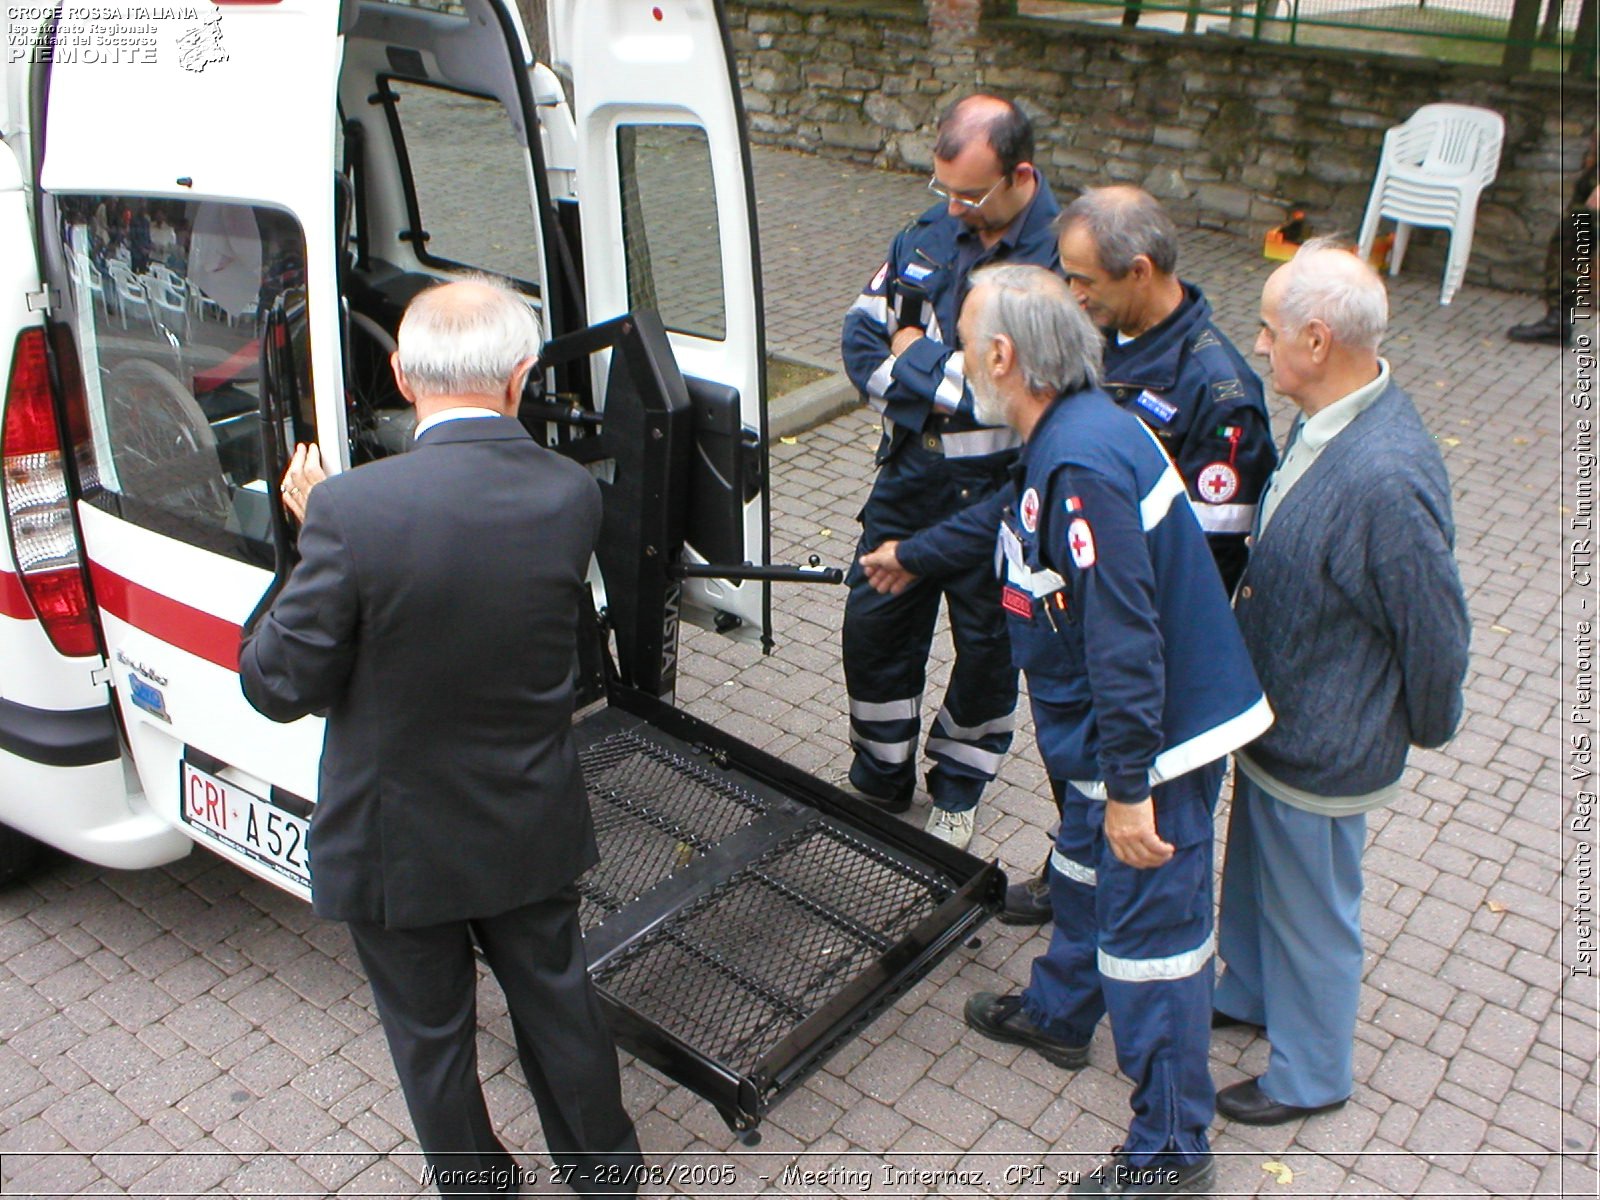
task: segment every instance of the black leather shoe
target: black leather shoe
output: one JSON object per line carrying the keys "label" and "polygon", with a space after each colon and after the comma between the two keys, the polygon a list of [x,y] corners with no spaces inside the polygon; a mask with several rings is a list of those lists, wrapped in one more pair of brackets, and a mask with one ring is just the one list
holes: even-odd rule
{"label": "black leather shoe", "polygon": [[1217,1093],[1216,1102],[1217,1112],[1233,1121],[1253,1125],[1276,1125],[1314,1114],[1338,1109],[1344,1106],[1346,1099],[1319,1106],[1295,1106],[1276,1102],[1261,1090],[1258,1079],[1250,1079],[1222,1089]]}
{"label": "black leather shoe", "polygon": [[885,797],[864,791],[847,781],[842,786],[844,791],[858,799],[862,800],[887,813],[900,814],[910,810],[915,789],[913,784],[908,784],[893,796]]}
{"label": "black leather shoe", "polygon": [[1053,915],[1049,891],[1050,862],[1048,858],[1037,875],[1023,882],[1010,885],[1006,890],[1003,908],[998,918],[1002,923],[1014,925],[1038,925],[1051,921]]}
{"label": "black leather shoe", "polygon": [[1110,1161],[1096,1168],[1074,1185],[1070,1195],[1082,1197],[1111,1197],[1130,1196],[1151,1197],[1209,1195],[1214,1179],[1214,1161],[1211,1155],[1182,1165],[1166,1165],[1159,1160],[1143,1166],[1131,1166],[1125,1154],[1119,1153]]}
{"label": "black leather shoe", "polygon": [[1214,1010],[1211,1019],[1211,1029],[1219,1029],[1239,1027],[1252,1029],[1258,1031],[1264,1029],[1263,1025],[1216,1010]]}
{"label": "black leather shoe", "polygon": [[1547,343],[1565,345],[1571,342],[1572,324],[1560,309],[1551,308],[1543,317],[1536,321],[1511,327],[1506,335],[1510,340],[1527,343]]}
{"label": "black leather shoe", "polygon": [[1055,1065],[1069,1069],[1078,1069],[1088,1064],[1088,1045],[1074,1046],[1049,1036],[1035,1026],[1023,1012],[1020,994],[1003,996],[989,992],[977,992],[970,997],[965,1007],[965,1020],[969,1026],[993,1040],[1020,1045],[1033,1049]]}

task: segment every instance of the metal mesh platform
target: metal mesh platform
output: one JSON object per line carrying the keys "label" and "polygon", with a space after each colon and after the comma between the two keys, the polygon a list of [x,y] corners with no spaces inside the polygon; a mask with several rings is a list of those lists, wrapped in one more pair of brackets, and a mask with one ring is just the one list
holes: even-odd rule
{"label": "metal mesh platform", "polygon": [[738,871],[596,972],[596,982],[604,993],[735,1072],[753,1075],[768,1052],[937,908],[953,891],[946,883],[817,818],[751,864]]}
{"label": "metal mesh platform", "polygon": [[736,1131],[754,1129],[766,1111],[976,928],[1004,890],[1003,875],[970,857],[644,693],[612,685],[605,704],[583,714],[574,728],[602,860],[580,880],[580,916],[589,966],[619,1045],[709,1100]]}
{"label": "metal mesh platform", "polygon": [[602,861],[580,881],[580,921],[585,930],[621,909],[768,810],[764,800],[654,741],[627,730],[607,736],[580,753]]}

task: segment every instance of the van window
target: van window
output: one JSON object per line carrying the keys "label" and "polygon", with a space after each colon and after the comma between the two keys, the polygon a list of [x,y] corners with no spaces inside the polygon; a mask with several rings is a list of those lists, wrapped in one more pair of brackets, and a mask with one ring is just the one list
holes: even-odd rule
{"label": "van window", "polygon": [[675,125],[621,125],[617,131],[618,159],[630,308],[655,308],[667,329],[721,341],[726,335],[726,314],[717,209],[709,147],[704,129]]}
{"label": "van window", "polygon": [[263,333],[280,324],[288,333],[289,365],[271,389],[281,412],[283,446],[316,437],[309,371],[305,241],[297,222],[281,211],[242,204],[179,201],[122,195],[55,197],[56,215],[64,246],[90,432],[91,465],[84,478],[86,499],[126,519],[173,538],[260,565],[272,564],[270,505],[275,502],[276,471],[263,442]]}
{"label": "van window", "polygon": [[402,161],[409,164],[408,202],[413,228],[429,235],[416,251],[423,263],[444,267],[469,267],[514,279],[535,292],[540,274],[526,151],[518,140],[508,114],[498,100],[406,80],[385,77],[385,102]]}

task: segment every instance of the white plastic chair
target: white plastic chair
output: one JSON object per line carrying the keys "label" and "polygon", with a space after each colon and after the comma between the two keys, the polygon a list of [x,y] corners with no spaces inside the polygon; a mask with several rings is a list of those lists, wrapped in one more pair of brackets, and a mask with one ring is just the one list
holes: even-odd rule
{"label": "white plastic chair", "polygon": [[204,292],[202,288],[186,276],[182,281],[190,301],[192,313],[203,321],[209,319],[226,320],[226,315],[221,305]]}
{"label": "white plastic chair", "polygon": [[[149,274],[140,277],[153,318],[188,337],[190,330],[188,302],[184,285],[179,281],[158,274],[153,270]],[[156,315],[164,313],[164,318]]]}
{"label": "white plastic chair", "polygon": [[1369,257],[1381,220],[1386,217],[1397,222],[1389,269],[1391,277],[1399,273],[1412,226],[1447,229],[1451,233],[1439,303],[1448,305],[1462,283],[1471,249],[1477,207],[1482,190],[1496,178],[1504,139],[1504,118],[1495,111],[1471,106],[1442,103],[1422,106],[1403,124],[1386,131],[1381,159],[1360,231],[1357,248],[1363,258]]}
{"label": "white plastic chair", "polygon": [[183,277],[162,262],[151,259],[147,267],[147,274],[160,281],[164,284],[177,290],[186,291],[186,287]]}
{"label": "white plastic chair", "polygon": [[114,259],[106,263],[106,271],[111,280],[116,297],[119,316],[124,330],[128,329],[128,310],[130,306],[142,307],[151,322],[153,333],[155,328],[154,318],[144,287],[128,265],[119,260]]}
{"label": "white plastic chair", "polygon": [[79,309],[91,309],[97,302],[109,323],[110,307],[106,295],[105,287],[98,270],[86,253],[74,250],[69,253],[67,260],[69,273],[75,292],[75,303]]}

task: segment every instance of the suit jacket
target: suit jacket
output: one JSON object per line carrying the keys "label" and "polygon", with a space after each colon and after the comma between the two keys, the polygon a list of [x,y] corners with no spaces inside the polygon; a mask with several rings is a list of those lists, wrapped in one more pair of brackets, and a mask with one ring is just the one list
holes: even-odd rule
{"label": "suit jacket", "polygon": [[329,478],[313,489],[299,543],[302,558],[269,611],[243,639],[241,683],[252,706],[278,722],[326,711],[327,728],[309,844],[314,909],[319,916],[408,928],[497,914],[546,897],[573,881],[598,859],[591,818],[571,732],[578,605],[587,601],[584,577],[601,521],[600,489],[584,468],[538,445],[514,419],[451,420],[427,431],[411,452]]}

